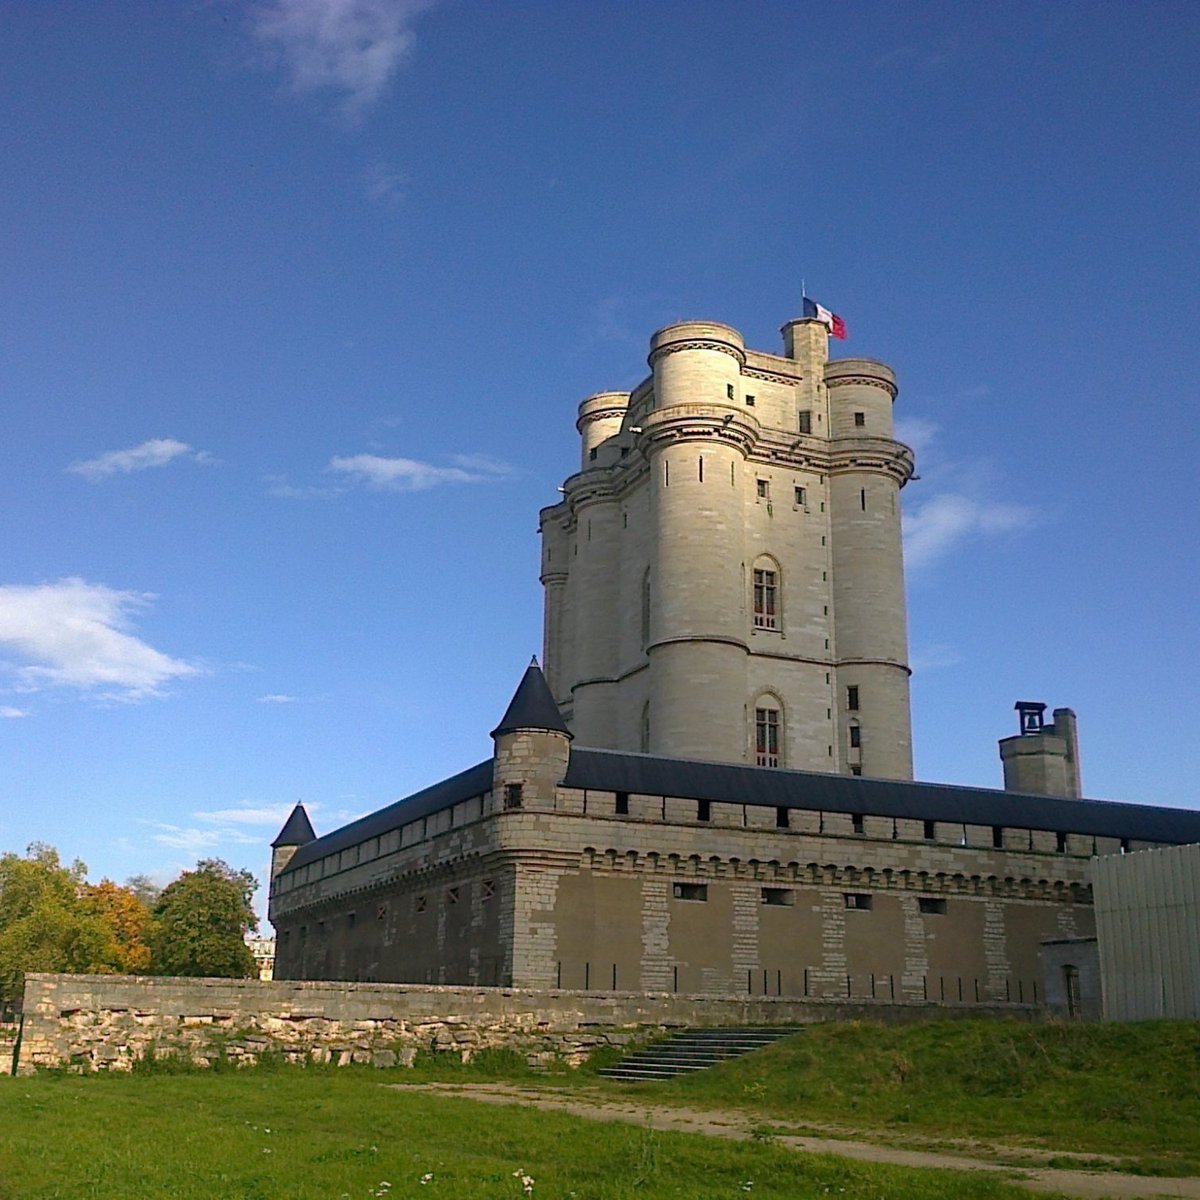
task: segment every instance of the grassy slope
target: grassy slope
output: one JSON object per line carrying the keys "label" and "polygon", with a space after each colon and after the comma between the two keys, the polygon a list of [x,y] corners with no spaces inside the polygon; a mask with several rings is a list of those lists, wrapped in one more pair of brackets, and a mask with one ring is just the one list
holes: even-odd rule
{"label": "grassy slope", "polygon": [[989,1021],[941,1021],[898,1026],[838,1022],[814,1026],[761,1052],[668,1085],[637,1085],[637,1094],[680,1103],[745,1108],[775,1120],[836,1122],[863,1128],[892,1128],[949,1137],[971,1136],[1087,1153],[1129,1155],[1145,1169],[1200,1173],[1200,1022],[1152,1022],[1137,1024],[1035,1024]]}
{"label": "grassy slope", "polygon": [[781,1200],[833,1196],[853,1200],[1018,1200],[1028,1194],[995,1178],[857,1164],[824,1156],[798,1155],[767,1144],[741,1143],[579,1120],[568,1116],[433,1097],[379,1086],[390,1074],[348,1068],[340,1071],[295,1069],[101,1077],[49,1076],[0,1080],[0,1199],[149,1200],[166,1196],[178,1200],[336,1200],[372,1196],[523,1197],[515,1171],[522,1168],[534,1177],[532,1197],[595,1200],[758,1196]]}

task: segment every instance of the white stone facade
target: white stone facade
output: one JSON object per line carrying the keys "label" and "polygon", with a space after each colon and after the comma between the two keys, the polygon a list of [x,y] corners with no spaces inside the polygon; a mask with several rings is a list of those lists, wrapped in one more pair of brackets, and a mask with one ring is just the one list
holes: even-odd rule
{"label": "white stone facade", "polygon": [[565,481],[562,501],[541,513],[546,678],[579,744],[669,756],[910,779],[912,759],[899,491],[914,471],[912,451],[893,439],[894,374],[887,366],[869,359],[827,360],[827,327],[812,319],[784,326],[784,356],[746,349],[738,331],[713,322],[688,322],[663,328],[650,339],[650,376],[630,393],[597,393],[579,406],[583,468]]}

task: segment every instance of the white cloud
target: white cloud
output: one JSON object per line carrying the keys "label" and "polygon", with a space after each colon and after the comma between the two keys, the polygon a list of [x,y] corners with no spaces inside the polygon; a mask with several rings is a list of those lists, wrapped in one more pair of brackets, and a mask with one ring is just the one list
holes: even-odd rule
{"label": "white cloud", "polygon": [[326,470],[341,474],[352,482],[377,490],[408,492],[424,490],[444,484],[463,484],[493,482],[513,473],[508,465],[480,456],[453,456],[451,466],[441,466],[401,457],[384,457],[373,454],[360,454],[352,456],[334,457]]}
{"label": "white cloud", "polygon": [[287,694],[274,693],[263,695],[257,698],[257,703],[281,705],[293,703],[297,702],[297,698]]}
{"label": "white cloud", "polygon": [[253,16],[253,35],[284,64],[292,88],[298,92],[332,91],[342,96],[342,111],[349,117],[356,117],[380,98],[394,74],[409,52],[415,39],[410,26],[418,15],[433,4],[435,0],[269,0],[258,5]]}
{"label": "white cloud", "polygon": [[5,705],[0,707],[0,718],[5,719],[17,719],[24,718],[29,716],[29,712],[19,708]]}
{"label": "white cloud", "polygon": [[1034,524],[1035,514],[1031,508],[1018,504],[977,499],[964,494],[942,493],[930,497],[903,517],[905,563],[915,571],[925,567],[974,537],[1014,532],[1029,528]]}
{"label": "white cloud", "polygon": [[274,804],[260,805],[246,805],[235,808],[196,812],[192,816],[201,821],[223,825],[244,825],[282,827],[294,807],[292,802]]}
{"label": "white cloud", "polygon": [[131,614],[145,607],[155,598],[149,594],[116,590],[73,577],[49,584],[0,586],[0,645],[28,662],[27,666],[7,665],[29,691],[48,686],[69,686],[85,691],[98,690],[110,698],[138,699],[159,693],[170,681],[203,673],[201,668],[158,651],[131,633]]}
{"label": "white cloud", "polygon": [[167,823],[149,822],[158,832],[151,835],[151,840],[160,845],[195,853],[213,850],[227,844],[249,845],[261,843],[259,837],[228,828],[206,829],[179,826]]}
{"label": "white cloud", "polygon": [[160,438],[149,440],[129,449],[106,452],[92,459],[72,464],[66,470],[79,474],[93,482],[117,474],[128,474],[135,471],[164,466],[179,458],[186,458],[195,462],[205,463],[211,461],[211,455],[204,451],[196,451],[189,445],[171,438]]}

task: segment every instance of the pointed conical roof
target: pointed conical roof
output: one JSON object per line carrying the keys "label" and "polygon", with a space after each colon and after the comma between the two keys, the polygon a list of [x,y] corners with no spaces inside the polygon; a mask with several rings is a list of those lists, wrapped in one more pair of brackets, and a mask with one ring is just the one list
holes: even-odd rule
{"label": "pointed conical roof", "polygon": [[491,734],[492,738],[521,729],[543,730],[561,733],[571,737],[535,656],[526,671],[501,721]]}
{"label": "pointed conical roof", "polygon": [[302,846],[314,840],[316,836],[303,804],[297,803],[276,838],[271,844],[273,849],[283,846]]}

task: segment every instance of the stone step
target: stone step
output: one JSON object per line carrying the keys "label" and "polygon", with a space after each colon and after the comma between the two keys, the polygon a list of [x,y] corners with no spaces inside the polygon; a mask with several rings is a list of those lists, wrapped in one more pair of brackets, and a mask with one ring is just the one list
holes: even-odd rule
{"label": "stone step", "polygon": [[728,1059],[752,1052],[797,1031],[793,1028],[730,1028],[681,1031],[643,1049],[630,1054],[612,1067],[602,1069],[597,1073],[603,1077],[620,1081],[631,1082],[670,1078],[708,1068]]}

